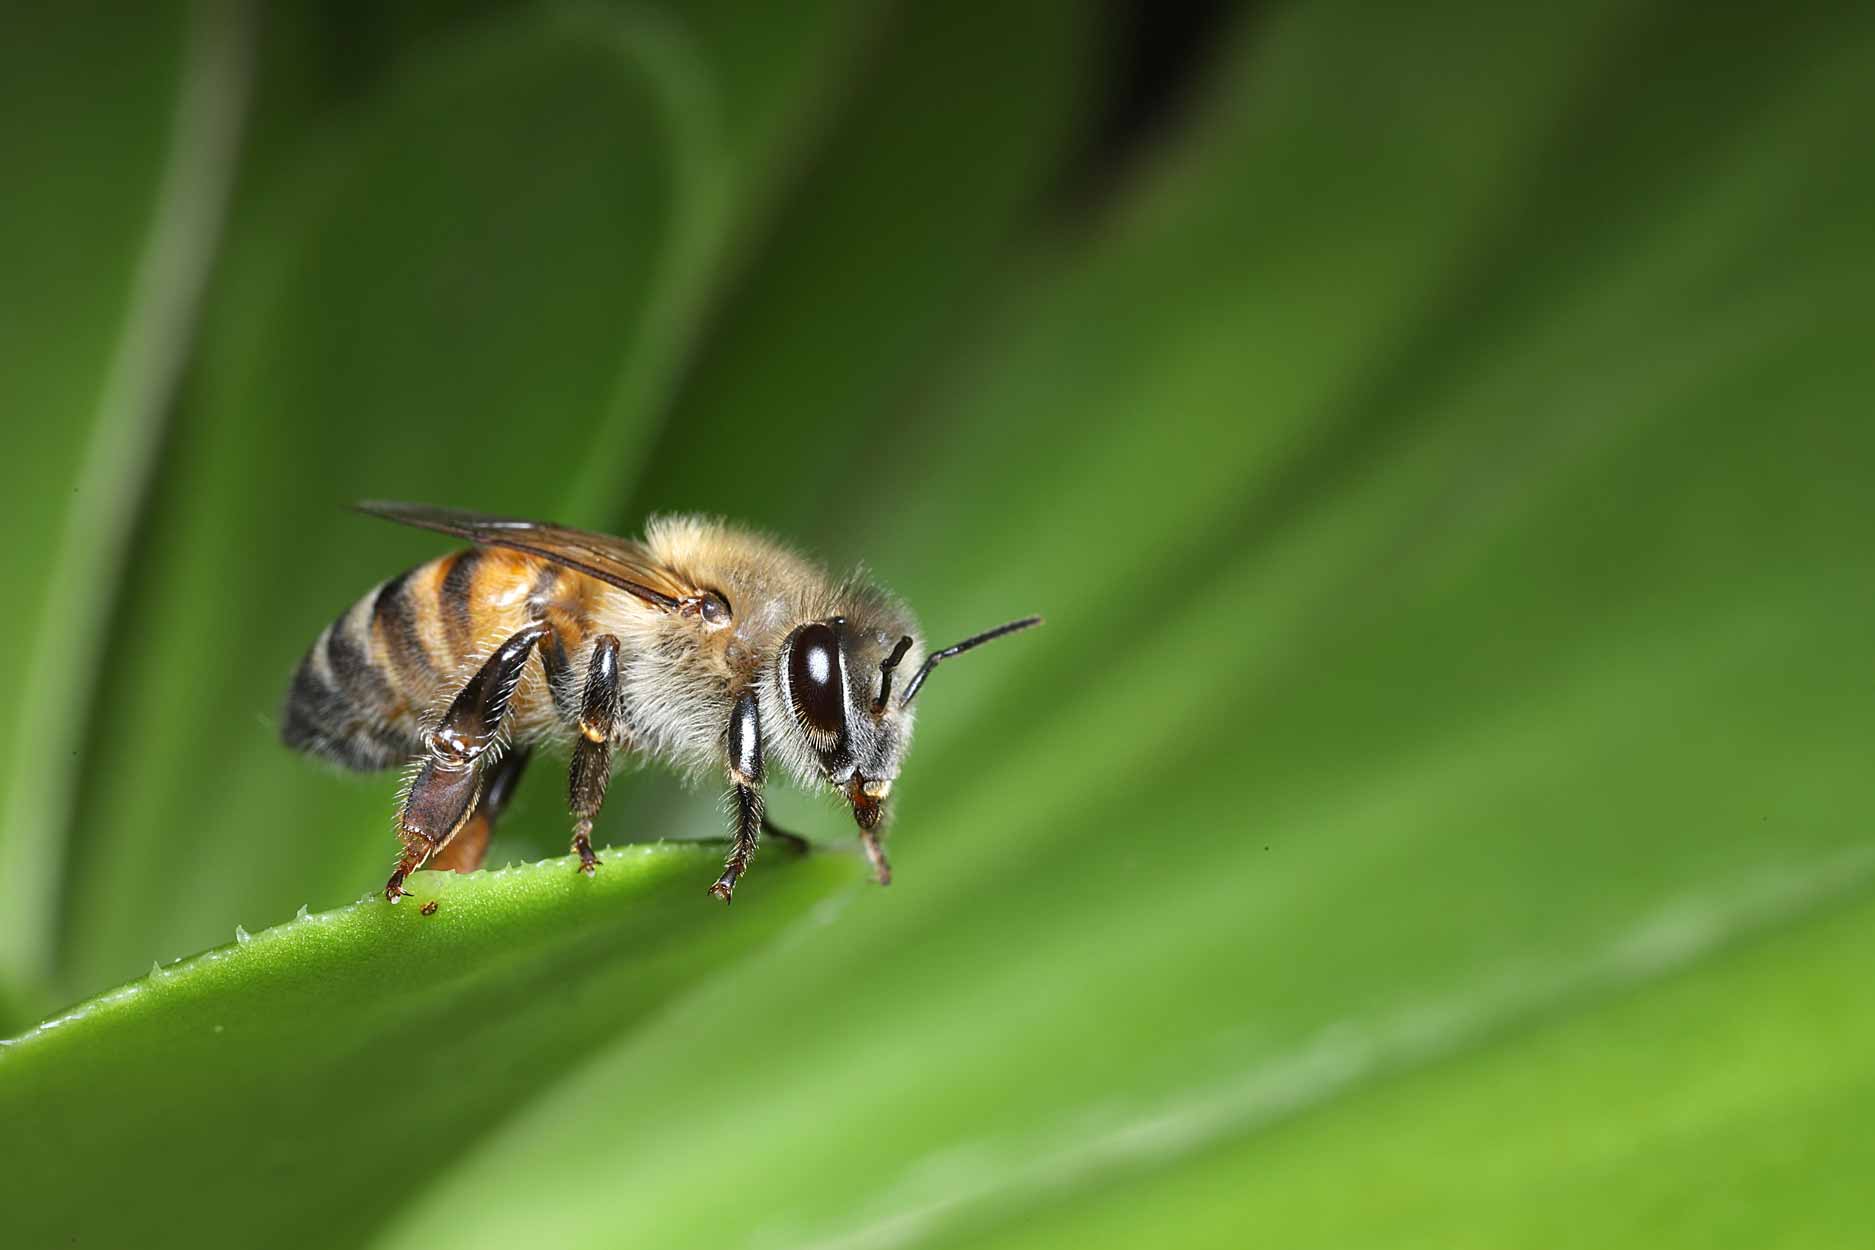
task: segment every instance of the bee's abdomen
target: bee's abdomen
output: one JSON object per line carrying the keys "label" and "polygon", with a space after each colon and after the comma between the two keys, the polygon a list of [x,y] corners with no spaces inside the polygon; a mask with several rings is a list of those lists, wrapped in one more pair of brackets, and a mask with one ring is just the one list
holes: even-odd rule
{"label": "bee's abdomen", "polygon": [[381,584],[330,625],[304,656],[294,676],[283,713],[282,738],[291,747],[328,757],[353,770],[378,770],[404,763],[421,750],[422,722],[471,637],[475,571],[482,552],[471,550],[443,557]]}

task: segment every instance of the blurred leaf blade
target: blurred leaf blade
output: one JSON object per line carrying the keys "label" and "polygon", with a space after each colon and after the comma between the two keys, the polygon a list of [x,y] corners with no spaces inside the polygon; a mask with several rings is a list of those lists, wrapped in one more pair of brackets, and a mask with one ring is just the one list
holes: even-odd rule
{"label": "blurred leaf blade", "polygon": [[[72,64],[39,44],[21,46],[22,60],[3,75],[21,95],[7,111],[23,132],[53,104],[115,117],[123,129],[99,127],[98,146],[44,143],[21,134],[0,142],[15,188],[2,230],[19,250],[23,263],[10,274],[21,316],[6,319],[12,360],[0,365],[10,393],[0,397],[42,443],[22,450],[41,472],[10,496],[7,530],[52,534],[37,556],[52,563],[13,579],[16,609],[33,622],[24,646],[10,649],[0,682],[11,694],[0,746],[0,961],[0,1022],[7,1021],[6,995],[42,994],[53,959],[62,839],[79,773],[75,762],[123,558],[195,326],[197,305],[215,254],[234,174],[248,87],[252,15],[247,5],[203,1],[122,18],[128,29],[115,32],[139,67],[119,75],[97,75],[84,22],[68,28],[82,46],[59,49],[92,69],[82,92],[58,75]],[[61,292],[67,277],[34,271],[61,258],[77,201],[142,228],[132,263],[116,271],[107,250],[91,282],[104,285],[126,272],[120,313],[102,299],[86,307]],[[130,104],[166,72],[173,72],[168,108],[154,100]],[[115,343],[86,341],[107,327]],[[105,181],[116,181],[114,196],[94,194]],[[146,175],[144,150],[158,157]],[[97,376],[95,398],[80,398]],[[166,133],[130,138],[159,126]]]}
{"label": "blurred leaf blade", "polygon": [[[1121,1246],[1164,1235],[1194,1246],[1240,1245],[1240,1230],[1201,1213],[1250,1210],[1294,1246],[1459,1246],[1631,1244],[1725,1246],[1854,1244],[1867,1223],[1854,1169],[1808,1167],[1819,1154],[1847,1164],[1868,1156],[1864,1125],[1875,1093],[1868,1065],[1842,1063],[1845,1053],[1869,1050],[1875,1015],[1856,1005],[1861,956],[1875,930],[1865,854],[1823,865],[1838,876],[1792,911],[1723,918],[1745,927],[1694,932],[1717,898],[1666,914],[1603,953],[1620,989],[1566,1009],[1474,1016],[1475,1002],[1430,1005],[1378,1036],[1349,1028],[1261,1074],[1264,1114],[1242,1128],[1200,1106],[1153,1126],[1180,1146],[1132,1170],[1130,1184],[1063,1186],[1074,1206],[1048,1204],[999,1228],[981,1221],[925,1243],[990,1247]],[[1058,1169],[1097,1168],[1150,1138],[1113,1133],[1106,1153],[1082,1141]],[[1790,1066],[1763,1063],[1768,1050],[1795,1060]],[[1352,1176],[1361,1200],[1346,1200]]]}
{"label": "blurred leaf blade", "polygon": [[[798,541],[815,540],[828,559],[865,559],[874,522],[841,525],[823,495],[838,492],[881,500],[888,481],[916,480],[923,441],[916,413],[926,393],[976,331],[973,317],[998,294],[1022,242],[1038,231],[1084,115],[1095,23],[1083,6],[1050,1],[1013,12],[908,8],[875,39],[844,116],[808,156],[772,221],[766,248],[739,280],[675,400],[671,418],[624,522],[634,528],[650,512],[728,507],[752,525],[788,523]],[[811,292],[813,316],[799,315],[804,292]],[[725,430],[738,433],[732,454],[724,454]],[[957,99],[959,76],[972,88]]]}
{"label": "blurred leaf blade", "polygon": [[[813,151],[850,81],[860,75],[879,28],[891,24],[890,6],[875,0],[825,0],[791,6],[785,21],[766,21],[739,0],[710,1],[663,16],[650,9],[635,10],[632,23],[643,30],[656,67],[671,83],[664,96],[679,154],[689,165],[694,194],[679,218],[667,264],[675,276],[666,286],[668,303],[649,312],[644,337],[628,346],[609,408],[614,429],[645,413],[657,414],[660,429],[683,428],[690,414],[676,407],[686,371],[696,372],[707,318],[717,313],[750,261],[747,252],[801,173],[802,154]],[[631,439],[631,456],[593,457],[568,488],[567,516],[602,529],[614,524],[619,502],[641,479],[655,446],[645,439]]]}

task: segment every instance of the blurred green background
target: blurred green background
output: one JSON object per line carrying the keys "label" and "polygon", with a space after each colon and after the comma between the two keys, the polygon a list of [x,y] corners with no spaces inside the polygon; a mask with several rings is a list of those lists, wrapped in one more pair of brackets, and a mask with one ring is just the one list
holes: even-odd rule
{"label": "blurred green background", "polygon": [[[1875,11],[1864,5],[1259,5],[798,3],[256,5],[8,6],[0,21],[0,503],[10,604],[0,638],[0,1035],[0,1240],[10,1245],[838,1246],[1867,1246],[1875,1087],[1875,787],[1869,623],[1875,612],[1875,306]],[[942,641],[1032,610],[1049,626],[944,670],[898,793],[891,889],[866,885],[849,822],[818,796],[777,795],[776,810],[829,853],[764,856],[728,912],[704,899],[722,825],[713,797],[648,770],[619,778],[600,824],[608,866],[588,884],[561,861],[567,826],[556,767],[536,764],[480,875],[417,879],[438,915],[381,905],[395,781],[336,775],[277,745],[277,704],[303,647],[366,587],[446,548],[343,509],[364,497],[410,498],[634,533],[651,510],[722,512],[879,575]]]}

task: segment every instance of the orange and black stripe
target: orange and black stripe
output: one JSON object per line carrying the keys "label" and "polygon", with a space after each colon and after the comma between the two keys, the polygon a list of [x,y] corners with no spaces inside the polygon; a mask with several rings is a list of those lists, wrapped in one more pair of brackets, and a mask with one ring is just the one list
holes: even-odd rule
{"label": "orange and black stripe", "polygon": [[283,718],[282,736],[287,745],[331,758],[352,769],[375,770],[402,764],[421,749],[419,717],[429,705],[450,665],[440,664],[428,636],[430,629],[413,591],[437,561],[381,583],[329,626],[301,661],[290,688]]}
{"label": "orange and black stripe", "polygon": [[484,561],[484,552],[477,547],[449,555],[436,562],[441,568],[435,604],[450,654],[466,655],[476,640],[473,605],[476,576]]}
{"label": "orange and black stripe", "polygon": [[403,692],[433,689],[441,679],[419,626],[419,620],[409,598],[411,574],[406,572],[382,584],[372,597],[371,626],[378,653],[387,657],[395,685]]}
{"label": "orange and black stripe", "polygon": [[[544,640],[539,659],[550,675],[566,672],[569,653],[580,646],[586,632],[581,574],[530,556],[475,548],[455,552],[423,564],[377,586],[328,627],[301,662],[289,691],[281,733],[288,746],[322,755],[356,770],[378,770],[406,762],[421,751],[422,719],[454,692],[446,688],[486,646],[533,621],[549,620],[555,631]],[[569,722],[577,713],[575,694],[562,679],[547,685],[556,710]]]}

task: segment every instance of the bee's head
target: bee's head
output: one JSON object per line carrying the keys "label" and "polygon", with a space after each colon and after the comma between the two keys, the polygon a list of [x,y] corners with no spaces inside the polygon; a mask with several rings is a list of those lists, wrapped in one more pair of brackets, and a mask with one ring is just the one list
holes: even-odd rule
{"label": "bee's head", "polygon": [[783,644],[775,666],[784,714],[805,744],[825,780],[848,798],[861,829],[872,830],[881,823],[884,802],[899,774],[913,725],[912,711],[891,693],[892,672],[918,645],[912,634],[891,635],[878,629],[860,627],[842,615],[797,625]]}
{"label": "bee's head", "polygon": [[879,613],[877,619],[858,620],[842,615],[801,623],[788,635],[777,655],[775,677],[785,718],[827,782],[847,797],[861,830],[870,832],[882,822],[885,802],[899,773],[913,727],[912,701],[937,662],[992,639],[1040,623],[1040,618],[1025,618],[926,656],[909,620],[897,613]]}

